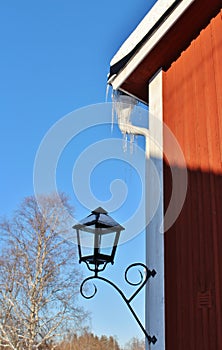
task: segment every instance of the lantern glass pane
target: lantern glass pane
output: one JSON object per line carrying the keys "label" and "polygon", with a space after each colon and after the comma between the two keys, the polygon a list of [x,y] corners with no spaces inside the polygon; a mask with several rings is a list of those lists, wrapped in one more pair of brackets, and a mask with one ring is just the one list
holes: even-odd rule
{"label": "lantern glass pane", "polygon": [[112,232],[110,233],[101,235],[100,253],[103,254],[111,256],[115,240],[116,234],[116,232]]}
{"label": "lantern glass pane", "polygon": [[89,232],[87,232],[80,230],[80,243],[81,245],[82,257],[90,255],[93,255],[94,249],[94,241],[95,235]]}

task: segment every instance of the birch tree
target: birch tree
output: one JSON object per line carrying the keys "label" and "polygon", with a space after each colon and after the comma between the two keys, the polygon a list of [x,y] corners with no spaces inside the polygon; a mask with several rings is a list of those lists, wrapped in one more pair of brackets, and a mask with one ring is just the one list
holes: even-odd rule
{"label": "birch tree", "polygon": [[54,195],[42,197],[42,208],[40,209],[34,197],[25,198],[21,205],[11,220],[1,220],[0,225],[0,237],[1,241],[0,256],[0,347],[13,350],[54,349],[63,336],[71,329],[75,330],[86,316],[84,312],[78,305],[78,297],[81,274],[76,263],[76,247],[66,237],[70,230],[68,213],[71,209],[67,197],[61,194],[61,203]]}

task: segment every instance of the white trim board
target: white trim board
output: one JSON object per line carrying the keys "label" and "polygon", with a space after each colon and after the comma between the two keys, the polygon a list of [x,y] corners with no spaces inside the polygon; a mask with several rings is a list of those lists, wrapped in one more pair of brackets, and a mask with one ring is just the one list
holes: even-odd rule
{"label": "white trim board", "polygon": [[[157,209],[153,218],[146,229],[146,263],[149,269],[155,269],[157,273],[155,277],[149,279],[146,289],[146,310],[145,314],[146,320],[146,330],[151,336],[156,335],[157,341],[155,345],[147,345],[147,349],[165,350],[165,322],[164,267],[164,235],[161,231],[164,216],[163,205],[163,162],[163,130],[162,126],[163,118],[162,74],[161,69],[152,79],[149,83],[149,129],[150,137],[146,140],[149,151],[149,160],[147,157],[146,172],[146,214],[150,217],[150,209],[152,212],[153,199],[159,190],[159,201]],[[151,161],[157,172],[153,174],[153,166],[149,166]],[[156,173],[159,177],[159,184],[155,181]]]}

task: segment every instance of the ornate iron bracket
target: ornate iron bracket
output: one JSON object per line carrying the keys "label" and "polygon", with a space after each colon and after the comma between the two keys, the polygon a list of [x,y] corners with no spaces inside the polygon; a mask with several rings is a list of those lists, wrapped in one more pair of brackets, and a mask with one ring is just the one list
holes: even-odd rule
{"label": "ornate iron bracket", "polygon": [[[98,271],[95,271],[95,275],[93,276],[87,277],[82,283],[80,287],[80,292],[83,297],[87,299],[91,299],[95,296],[97,292],[97,288],[94,283],[94,292],[90,295],[89,296],[85,294],[83,289],[85,284],[89,281],[94,279],[98,279],[108,283],[109,284],[118,292],[127,305],[129,309],[133,315],[138,324],[148,340],[149,343],[155,344],[157,340],[158,339],[154,336],[150,336],[146,331],[144,327],[130,304],[135,297],[141,290],[145,285],[150,277],[154,277],[156,275],[156,271],[154,270],[149,270],[145,264],[141,263],[134,263],[130,265],[129,266],[125,272],[125,279],[127,283],[133,286],[139,286],[135,292],[128,298],[125,295],[117,285],[116,285],[111,281],[103,277],[99,276],[98,275]],[[138,267],[138,266],[143,268],[143,274],[139,269],[138,271],[140,275],[140,281],[135,283],[130,281],[129,282],[128,276],[127,276],[130,269],[134,267]]]}

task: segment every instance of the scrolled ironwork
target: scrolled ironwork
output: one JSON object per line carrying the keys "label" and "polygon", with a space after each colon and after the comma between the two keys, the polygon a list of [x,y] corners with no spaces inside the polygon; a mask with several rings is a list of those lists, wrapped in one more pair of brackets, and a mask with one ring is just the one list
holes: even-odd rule
{"label": "scrolled ironwork", "polygon": [[[142,269],[148,270],[148,269],[145,264],[139,263],[134,263],[127,267],[126,271],[125,272],[125,279],[127,283],[133,286],[137,286],[141,284],[143,282],[144,278],[144,273],[142,273],[139,269],[137,270],[139,273],[140,277],[140,281],[138,282],[131,282],[127,276],[130,270],[134,267],[139,266],[144,268]],[[145,277],[146,279],[146,276]]]}
{"label": "scrolled ironwork", "polygon": [[[83,289],[85,284],[91,280],[96,279],[101,280],[107,283],[113,287],[120,295],[127,305],[132,314],[143,332],[147,338],[149,343],[151,343],[155,344],[157,340],[158,339],[154,336],[150,336],[146,331],[139,319],[134,310],[130,304],[135,297],[145,285],[150,277],[154,277],[156,275],[156,271],[154,270],[149,270],[145,264],[141,263],[134,263],[130,265],[126,268],[125,275],[125,281],[129,284],[134,287],[139,286],[133,294],[128,298],[125,295],[119,287],[111,281],[105,278],[98,275],[98,271],[95,271],[95,275],[85,278],[80,287],[80,292],[83,297],[87,299],[91,299],[92,298],[96,295],[97,291],[97,287],[93,284],[94,288],[94,292],[88,296],[84,291]],[[143,274],[138,268],[138,270],[140,277],[140,281],[138,282],[131,282],[128,277],[128,273],[133,267],[138,267],[143,268]]]}
{"label": "scrolled ironwork", "polygon": [[93,282],[94,292],[92,294],[88,295],[87,295],[85,291],[84,293],[84,287],[87,283],[88,282],[96,277],[94,276],[90,276],[92,277],[88,277],[85,279],[84,280],[81,284],[80,287],[80,292],[82,296],[86,299],[90,299],[94,297],[95,296],[97,292],[97,288],[95,284]]}

